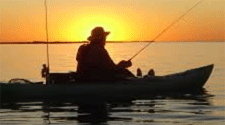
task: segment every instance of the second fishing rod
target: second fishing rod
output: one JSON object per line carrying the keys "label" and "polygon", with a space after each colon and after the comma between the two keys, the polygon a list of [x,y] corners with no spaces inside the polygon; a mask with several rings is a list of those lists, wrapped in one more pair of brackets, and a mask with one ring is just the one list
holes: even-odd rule
{"label": "second fishing rod", "polygon": [[178,22],[186,15],[197,6],[204,1],[202,0],[201,0],[188,10],[176,20],[173,22],[167,27],[158,35],[153,39],[145,46],[141,49],[133,56],[127,61],[130,61],[140,53],[146,48],[153,42],[168,30]]}

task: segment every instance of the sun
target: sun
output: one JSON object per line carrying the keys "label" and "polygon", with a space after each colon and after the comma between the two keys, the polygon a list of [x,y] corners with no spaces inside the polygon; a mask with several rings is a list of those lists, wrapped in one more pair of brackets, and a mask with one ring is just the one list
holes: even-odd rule
{"label": "sun", "polygon": [[[102,8],[81,7],[81,8],[74,10],[68,10],[65,12],[71,12],[64,15],[62,16],[58,15],[60,20],[59,20],[51,27],[50,28],[52,31],[53,37],[50,38],[54,39],[59,38],[59,42],[60,40],[73,41],[86,41],[89,36],[90,36],[91,32],[92,29],[98,26],[104,27],[105,31],[110,31],[110,35],[107,36],[107,41],[129,41],[134,40],[140,38],[140,34],[134,33],[137,31],[141,31],[139,25],[138,27],[139,22],[135,21],[134,17],[128,14],[123,11],[116,11],[115,8],[106,8],[102,7]],[[139,24],[143,25],[143,22]],[[123,14],[118,14],[121,13]]]}
{"label": "sun", "polygon": [[89,16],[84,16],[79,20],[70,24],[71,26],[68,30],[70,37],[69,39],[74,40],[79,40],[83,41],[87,40],[87,37],[89,37],[91,33],[91,30],[96,27],[99,26],[103,27],[105,31],[109,31],[110,33],[110,34],[107,38],[108,41],[111,41],[124,40],[125,37],[127,32],[126,32],[125,28],[126,24],[122,20],[115,17],[112,17],[104,15],[87,15]]}

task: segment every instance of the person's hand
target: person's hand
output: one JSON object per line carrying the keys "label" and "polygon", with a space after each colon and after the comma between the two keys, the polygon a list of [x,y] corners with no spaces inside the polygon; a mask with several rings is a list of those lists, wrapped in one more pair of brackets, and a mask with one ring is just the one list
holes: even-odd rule
{"label": "person's hand", "polygon": [[127,61],[123,60],[119,62],[117,66],[121,68],[127,68],[131,66],[132,66],[132,64],[130,60]]}

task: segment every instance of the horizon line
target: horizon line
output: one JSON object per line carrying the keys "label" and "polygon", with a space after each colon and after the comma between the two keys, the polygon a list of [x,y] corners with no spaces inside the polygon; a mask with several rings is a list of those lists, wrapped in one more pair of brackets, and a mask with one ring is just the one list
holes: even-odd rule
{"label": "horizon line", "polygon": [[[0,42],[0,44],[66,44],[81,43],[88,43],[88,41],[52,41],[48,42],[44,41],[31,41],[27,42]],[[183,40],[179,41],[154,41],[155,42],[225,42],[225,40],[204,40],[192,41],[188,41]],[[152,42],[152,41],[148,41],[148,40],[143,41],[139,40],[141,41],[105,41],[108,43],[124,43],[139,42]]]}

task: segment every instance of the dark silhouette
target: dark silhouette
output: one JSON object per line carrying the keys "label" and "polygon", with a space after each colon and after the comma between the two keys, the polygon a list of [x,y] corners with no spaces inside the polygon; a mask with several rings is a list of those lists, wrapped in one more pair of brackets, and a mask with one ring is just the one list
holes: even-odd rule
{"label": "dark silhouette", "polygon": [[116,64],[113,61],[105,48],[107,34],[108,36],[110,32],[105,32],[103,28],[101,27],[96,27],[92,30],[91,35],[88,39],[91,42],[88,44],[84,44],[79,47],[76,59],[78,62],[77,68],[77,72],[81,77],[82,80],[100,81],[103,80],[112,80],[119,79],[127,77],[135,77],[130,71],[126,69],[132,65],[131,61],[125,61],[123,60]]}
{"label": "dark silhouette", "polygon": [[148,73],[149,76],[155,76],[155,71],[152,69],[150,69]]}
{"label": "dark silhouette", "polygon": [[142,72],[140,68],[138,68],[137,71],[137,75],[138,77],[142,77]]}
{"label": "dark silhouette", "polygon": [[43,67],[41,72],[42,78],[46,78],[49,73],[49,68],[45,65],[47,64],[43,64]]}

